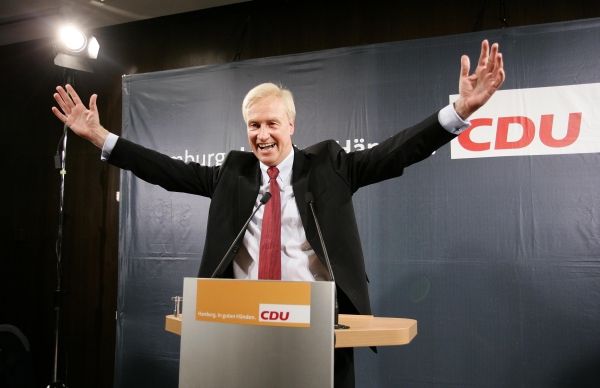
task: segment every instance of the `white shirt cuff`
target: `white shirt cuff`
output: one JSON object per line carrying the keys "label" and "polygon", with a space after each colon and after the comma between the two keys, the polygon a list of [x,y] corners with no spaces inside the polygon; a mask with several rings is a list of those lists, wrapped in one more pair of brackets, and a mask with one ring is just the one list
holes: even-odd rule
{"label": "white shirt cuff", "polygon": [[462,119],[460,117],[456,112],[452,104],[450,104],[445,107],[439,111],[438,115],[438,119],[441,126],[449,132],[458,135],[470,126],[470,122]]}
{"label": "white shirt cuff", "polygon": [[113,133],[109,133],[103,145],[101,155],[101,159],[102,161],[106,161],[109,157],[119,137]]}

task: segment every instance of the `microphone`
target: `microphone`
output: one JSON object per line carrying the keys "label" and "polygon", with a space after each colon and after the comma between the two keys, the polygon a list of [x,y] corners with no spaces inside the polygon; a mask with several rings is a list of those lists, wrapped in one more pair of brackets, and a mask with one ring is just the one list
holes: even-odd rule
{"label": "microphone", "polygon": [[313,196],[311,192],[305,192],[305,199],[309,206],[314,220],[319,238],[328,272],[331,279],[334,284],[334,329],[349,329],[349,326],[338,323],[339,315],[339,308],[337,294],[337,286],[331,264],[326,247],[322,232],[316,214],[314,206],[314,201]]}
{"label": "microphone", "polygon": [[259,209],[270,200],[271,196],[272,196],[270,192],[266,192],[260,199],[259,203],[246,221],[236,237],[223,257],[214,272],[212,273],[211,278],[215,278],[223,269],[227,265],[231,262],[231,260],[238,250],[240,242],[251,220]]}

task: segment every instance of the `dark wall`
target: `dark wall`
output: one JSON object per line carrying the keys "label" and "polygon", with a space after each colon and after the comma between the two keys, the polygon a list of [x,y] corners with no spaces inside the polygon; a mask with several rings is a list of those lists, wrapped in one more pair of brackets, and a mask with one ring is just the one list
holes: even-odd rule
{"label": "dark wall", "polygon": [[[95,32],[101,44],[101,54],[94,74],[77,74],[75,83],[85,101],[93,91],[100,95],[98,102],[103,124],[118,134],[121,123],[121,75],[185,67],[340,47],[419,38],[530,24],[544,23],[600,16],[600,4],[591,5],[586,1],[533,1],[529,2],[475,1],[448,2],[420,1],[416,5],[388,4],[379,6],[349,2],[332,5],[303,1],[259,1],[105,28]],[[50,112],[52,89],[64,79],[63,71],[52,64],[53,55],[50,41],[35,41],[0,47],[0,71],[2,82],[0,111],[3,122],[1,164],[4,168],[2,227],[2,269],[0,273],[0,323],[11,323],[21,328],[31,342],[36,386],[44,386],[50,381],[52,366],[53,300],[56,272],[54,249],[57,223],[59,176],[53,165],[53,157],[60,134],[61,125]],[[71,135],[68,141],[65,232],[63,255],[63,299],[60,374],[71,387],[111,387],[113,378],[117,271],[118,207],[114,194],[118,189],[118,170],[100,162],[98,149]]]}

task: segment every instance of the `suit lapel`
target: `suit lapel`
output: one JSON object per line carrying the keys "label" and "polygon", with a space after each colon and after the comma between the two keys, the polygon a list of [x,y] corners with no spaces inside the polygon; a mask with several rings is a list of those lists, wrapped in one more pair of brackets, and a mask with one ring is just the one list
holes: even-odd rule
{"label": "suit lapel", "polygon": [[313,223],[308,221],[312,216],[308,214],[308,209],[305,197],[308,187],[310,167],[310,159],[301,151],[294,147],[294,160],[292,172],[292,186],[296,203],[307,238],[310,241],[314,241],[313,236],[317,231],[313,228]]}
{"label": "suit lapel", "polygon": [[256,203],[261,181],[261,174],[258,159],[252,168],[249,168],[245,174],[243,173],[238,176],[238,216],[236,229],[239,229],[244,223],[252,211]]}

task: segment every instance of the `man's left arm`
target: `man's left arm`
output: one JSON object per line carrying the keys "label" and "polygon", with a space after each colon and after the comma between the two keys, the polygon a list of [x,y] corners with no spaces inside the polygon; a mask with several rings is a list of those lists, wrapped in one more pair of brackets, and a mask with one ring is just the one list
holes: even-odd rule
{"label": "man's left arm", "polygon": [[362,186],[401,175],[404,168],[429,156],[437,149],[447,143],[468,127],[468,117],[487,102],[504,81],[505,77],[502,55],[496,42],[491,47],[486,39],[481,43],[481,51],[477,66],[474,72],[470,75],[470,61],[467,55],[462,55],[459,82],[459,97],[453,104],[449,105],[420,123],[404,130],[388,139],[372,149],[348,154],[348,158],[336,158],[342,163],[338,166],[350,183],[353,192]]}

